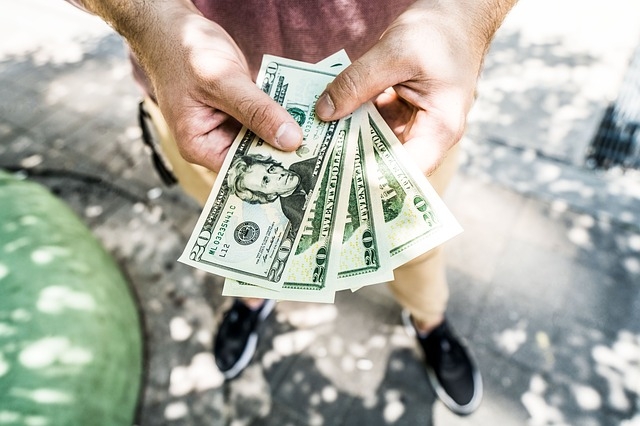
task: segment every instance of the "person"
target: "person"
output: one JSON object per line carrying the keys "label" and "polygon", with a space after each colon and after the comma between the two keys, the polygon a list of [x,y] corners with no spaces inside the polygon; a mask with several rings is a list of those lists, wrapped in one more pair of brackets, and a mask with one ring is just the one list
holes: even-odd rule
{"label": "person", "polygon": [[227,183],[231,191],[242,200],[252,204],[264,204],[273,202],[279,198],[284,216],[288,219],[295,234],[301,225],[308,195],[313,188],[312,173],[318,158],[314,157],[291,164],[288,169],[271,157],[258,154],[245,154],[233,160],[227,173]]}
{"label": "person", "polygon": [[[124,37],[131,49],[135,76],[147,95],[144,105],[159,131],[161,149],[183,189],[203,204],[238,129],[244,124],[276,149],[294,151],[302,142],[302,132],[295,119],[254,84],[263,53],[314,63],[344,48],[353,61],[326,89],[316,103],[316,113],[322,120],[334,120],[346,116],[366,101],[373,100],[377,108],[438,192],[443,193],[456,168],[457,143],[462,137],[484,57],[495,32],[516,0],[282,0],[278,2],[213,0],[69,0],[102,18]],[[455,413],[466,416],[477,408],[482,394],[482,380],[468,349],[452,330],[445,315],[448,295],[442,248],[436,248],[396,270],[394,282],[388,283],[395,297],[405,310],[403,318],[423,350],[428,376],[440,399]],[[274,304],[258,299],[236,300],[219,327],[214,346],[216,362],[228,378],[238,374],[250,359],[260,325]]]}

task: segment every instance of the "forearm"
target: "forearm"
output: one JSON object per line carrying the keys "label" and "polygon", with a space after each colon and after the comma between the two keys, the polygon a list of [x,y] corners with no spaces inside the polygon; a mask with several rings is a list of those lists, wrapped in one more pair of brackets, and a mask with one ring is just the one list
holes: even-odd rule
{"label": "forearm", "polygon": [[[417,0],[414,4],[391,25],[419,25],[425,27],[437,28],[444,33],[442,38],[447,40],[450,50],[455,51],[461,48],[467,49],[471,47],[479,67],[486,53],[495,33],[508,13],[518,0]],[[432,32],[427,32],[428,36],[433,36]]]}
{"label": "forearm", "polygon": [[457,13],[466,15],[469,22],[469,28],[475,32],[479,46],[485,53],[495,33],[502,23],[508,13],[518,0],[453,0],[457,5]]}
{"label": "forearm", "polygon": [[180,15],[199,13],[190,0],[66,0],[100,17],[124,37],[136,54],[140,54],[144,49],[148,51],[149,47],[154,45],[158,37],[167,36],[167,31],[171,24],[172,17]]}
{"label": "forearm", "polygon": [[64,0],[67,2],[83,10],[88,12],[88,10],[83,5],[81,0]]}

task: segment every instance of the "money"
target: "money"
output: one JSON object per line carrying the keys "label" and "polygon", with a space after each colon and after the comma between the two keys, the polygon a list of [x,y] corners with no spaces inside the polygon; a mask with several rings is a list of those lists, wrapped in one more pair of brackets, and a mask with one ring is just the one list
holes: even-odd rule
{"label": "money", "polygon": [[277,151],[244,127],[237,136],[222,167],[205,207],[179,260],[189,265],[225,277],[223,295],[332,303],[336,291],[351,289],[392,280],[394,269],[444,242],[462,231],[460,226],[404,149],[370,101],[349,116],[335,122],[321,122],[315,114],[315,103],[326,86],[350,61],[343,50],[316,64],[311,64],[265,55],[257,81],[263,90],[287,109],[301,126],[304,137],[302,146],[293,154]]}
{"label": "money", "polygon": [[336,75],[321,69],[303,68],[307,64],[282,59],[274,60],[270,57],[266,57],[258,79],[262,84],[262,89],[289,111],[303,129],[303,143],[295,153],[285,153],[268,145],[247,128],[241,130],[230,150],[185,250],[179,260],[189,265],[223,276],[273,289],[281,287],[291,252],[301,236],[300,226],[309,200],[313,197],[318,179],[323,174],[339,122],[320,122],[315,113],[315,103],[323,90]]}
{"label": "money", "polygon": [[[344,120],[340,130],[337,135],[334,147],[318,190],[314,195],[314,199],[305,215],[301,231],[301,236],[294,250],[285,273],[285,278],[278,296],[287,300],[333,302],[335,290],[331,284],[335,282],[339,260],[341,242],[335,235],[341,235],[345,224],[346,216],[337,213],[346,209],[356,145],[352,139],[356,136],[352,130],[352,117]],[[222,294],[238,296],[245,295],[248,291],[254,298],[259,294],[265,297],[273,297],[269,289],[265,292],[243,282],[227,280]]]}
{"label": "money", "polygon": [[389,241],[391,260],[390,266],[394,269],[445,242],[463,230],[426,178],[410,158],[393,132],[386,124],[373,104],[367,103],[363,107],[367,117],[366,123],[369,130],[377,164],[381,190],[386,234]]}
{"label": "money", "polygon": [[335,286],[335,290],[343,290],[370,284],[385,282],[393,279],[393,272],[390,266],[390,251],[385,233],[381,188],[378,179],[378,171],[372,144],[368,142],[368,128],[361,126],[358,132],[357,144],[347,214],[348,219],[345,225],[342,237],[342,252],[340,260],[340,268]]}

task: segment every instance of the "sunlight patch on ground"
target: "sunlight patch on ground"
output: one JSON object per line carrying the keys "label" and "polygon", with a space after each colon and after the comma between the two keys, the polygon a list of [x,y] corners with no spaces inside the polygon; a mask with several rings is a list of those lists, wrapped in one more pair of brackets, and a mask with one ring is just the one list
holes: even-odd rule
{"label": "sunlight patch on ground", "polygon": [[90,294],[81,292],[62,286],[51,286],[44,288],[40,293],[36,305],[41,312],[52,314],[58,314],[68,309],[87,311],[93,311],[96,307],[96,302]]}
{"label": "sunlight patch on ground", "polygon": [[14,327],[8,324],[0,322],[0,337],[6,337],[15,335],[17,333],[17,329]]}
{"label": "sunlight patch on ground", "polygon": [[358,370],[363,371],[369,371],[373,369],[374,365],[374,364],[371,360],[364,358],[357,360],[355,365]]}
{"label": "sunlight patch on ground", "polygon": [[174,396],[184,396],[194,391],[199,392],[219,387],[224,382],[224,378],[218,369],[212,354],[208,352],[204,352],[195,355],[192,360],[190,366],[177,366],[172,369],[170,375],[170,380],[169,393]]}
{"label": "sunlight patch on ground", "polygon": [[385,402],[385,406],[383,410],[383,415],[384,419],[388,424],[392,424],[396,422],[401,418],[405,411],[405,406],[401,398],[401,393],[396,390],[387,390],[384,395]]}
{"label": "sunlight patch on ground", "polygon": [[42,163],[44,159],[42,155],[36,154],[32,155],[24,158],[20,160],[20,166],[26,169],[30,169],[36,167]]}
{"label": "sunlight patch on ground", "polygon": [[602,398],[595,389],[589,386],[579,385],[573,385],[572,390],[575,399],[580,408],[587,411],[594,411],[600,409],[602,406]]}
{"label": "sunlight patch on ground", "polygon": [[[640,5],[623,0],[612,0],[605,3],[597,2],[586,2],[578,0],[569,0],[559,3],[552,0],[537,0],[533,2],[522,2],[515,7],[505,21],[498,34],[520,31],[522,45],[542,46],[552,44],[556,46],[555,54],[562,56],[570,56],[588,55],[598,59],[602,67],[625,67],[627,60],[626,54],[640,36],[640,28],[636,25],[640,12]],[[582,85],[582,91],[599,91],[612,88],[616,83],[612,81],[601,81],[602,84],[592,85]],[[626,28],[627,32],[613,30],[617,28]],[[605,33],[608,37],[601,37]],[[547,12],[553,9],[553,13]]]}
{"label": "sunlight patch on ground", "polygon": [[279,362],[286,357],[298,354],[307,348],[315,339],[317,335],[314,331],[308,330],[298,330],[278,335],[274,337],[273,344],[273,348],[264,354],[261,361],[264,368],[270,368],[275,364]]}
{"label": "sunlight patch on ground", "polygon": [[71,252],[68,248],[63,247],[59,246],[41,246],[34,250],[31,254],[31,259],[35,264],[42,265],[48,264],[60,258],[66,258],[70,256]]}
{"label": "sunlight patch on ground", "polygon": [[45,388],[41,389],[31,390],[19,388],[14,388],[9,392],[14,396],[32,400],[33,401],[40,404],[70,404],[75,400],[72,396],[65,392],[58,390]]}
{"label": "sunlight patch on ground", "polygon": [[590,235],[587,229],[579,227],[574,227],[569,230],[568,234],[568,238],[571,242],[580,247],[584,248],[588,248],[593,247]]}
{"label": "sunlight patch on ground", "polygon": [[516,328],[513,328],[504,330],[499,334],[494,336],[494,342],[508,354],[513,354],[526,342],[527,338],[526,326],[524,323],[520,323]]}
{"label": "sunlight patch on ground", "polygon": [[636,274],[640,274],[640,260],[636,257],[628,257],[624,259],[623,264],[626,270],[631,273]]}
{"label": "sunlight patch on ground", "polygon": [[640,336],[626,331],[621,331],[618,335],[618,340],[610,347],[599,345],[593,348],[592,353],[592,357],[597,364],[596,368],[596,372],[606,380],[608,385],[609,391],[608,400],[610,405],[619,410],[623,411],[627,410],[633,405],[627,393],[631,393],[635,399],[640,398]]}
{"label": "sunlight patch on ground", "polygon": [[[581,412],[592,412],[596,413],[606,408],[630,415],[635,415],[629,412],[640,398],[640,335],[636,335],[628,331],[620,331],[616,341],[610,346],[602,344],[596,345],[592,348],[591,353],[595,365],[591,367],[595,373],[606,381],[607,386],[605,392],[588,384],[573,383],[569,385],[569,390],[575,403],[579,408]],[[557,398],[557,383],[548,384],[542,376],[536,374],[531,379],[528,391],[522,395],[521,400],[530,416],[529,424],[533,426],[558,426],[568,424],[562,411],[562,400]],[[620,425],[631,426],[640,426],[635,423],[639,420],[637,416],[626,420]]]}
{"label": "sunlight patch on ground", "polygon": [[171,319],[169,326],[170,330],[170,334],[173,340],[178,341],[184,341],[188,339],[193,333],[193,329],[186,319],[182,317],[175,317]]}
{"label": "sunlight patch on ground", "polygon": [[[101,38],[114,32],[103,21],[98,18],[85,13],[65,2],[61,1],[48,2],[44,4],[40,2],[35,3],[29,0],[22,0],[11,5],[11,13],[0,14],[0,25],[13,36],[0,40],[0,60],[32,58],[36,65],[72,63],[82,60],[88,44],[94,43]],[[47,10],[35,15],[32,11],[34,7]],[[70,20],[74,21],[74,25],[67,25]]]}
{"label": "sunlight patch on ground", "polygon": [[546,165],[538,169],[536,175],[536,180],[540,182],[552,182],[561,177],[562,171],[560,167],[555,165]]}
{"label": "sunlight patch on ground", "polygon": [[185,417],[188,413],[188,407],[186,403],[182,401],[177,401],[171,403],[166,406],[164,413],[165,418],[170,421],[179,419]]}
{"label": "sunlight patch on ground", "polygon": [[545,380],[540,375],[534,375],[531,380],[529,390],[522,395],[521,400],[530,416],[529,425],[534,426],[568,426],[561,411],[557,408],[546,402],[544,396],[548,386]]}
{"label": "sunlight patch on ground", "polygon": [[25,322],[29,321],[32,317],[32,314],[28,311],[27,310],[22,308],[18,308],[11,312],[11,317],[10,315],[11,320],[15,321],[16,322]]}
{"label": "sunlight patch on ground", "polygon": [[0,264],[0,280],[1,280],[7,276],[8,276],[9,272],[9,268],[5,265],[1,263]]}
{"label": "sunlight patch on ground", "polygon": [[19,413],[5,410],[0,412],[0,425],[5,424],[9,424],[13,425],[18,424],[26,426],[46,426],[50,424],[49,420],[43,416],[39,416],[31,415],[23,416]]}
{"label": "sunlight patch on ground", "polygon": [[21,415],[18,413],[12,411],[2,410],[0,412],[0,424],[9,423],[17,423],[20,419]]}
{"label": "sunlight patch on ground", "polygon": [[336,401],[338,397],[338,393],[337,389],[333,386],[325,386],[322,390],[321,394],[322,396],[322,400],[327,403],[332,403]]}
{"label": "sunlight patch on ground", "polygon": [[338,312],[335,305],[319,305],[315,306],[303,305],[298,309],[294,309],[286,312],[278,312],[277,319],[280,322],[288,322],[293,326],[299,328],[308,328],[331,322],[337,318]]}
{"label": "sunlight patch on ground", "polygon": [[493,135],[518,146],[533,148],[551,156],[577,163],[583,157],[586,142],[596,129],[604,109],[617,95],[623,76],[640,35],[640,28],[636,23],[640,18],[640,4],[619,0],[604,3],[570,0],[560,3],[549,0],[519,1],[496,34],[494,43],[487,56],[478,88],[478,99],[469,116],[469,130],[480,135]]}
{"label": "sunlight patch on ground", "polygon": [[19,360],[22,365],[28,368],[37,369],[48,367],[56,363],[67,365],[81,365],[86,364],[92,361],[93,357],[91,352],[83,348],[73,346],[68,338],[64,337],[47,337],[34,342],[26,346],[21,352],[19,356]]}
{"label": "sunlight patch on ground", "polygon": [[638,413],[631,419],[622,421],[620,424],[620,426],[640,426],[640,413]]}
{"label": "sunlight patch on ground", "polygon": [[559,193],[575,193],[580,195],[585,198],[589,198],[594,197],[595,191],[592,187],[586,186],[583,182],[575,180],[563,179],[558,179],[558,180],[549,185],[549,189],[554,192]]}
{"label": "sunlight patch on ground", "polygon": [[9,253],[15,252],[15,251],[27,246],[30,245],[31,240],[28,237],[24,236],[26,237],[21,237],[9,242],[5,244],[3,248],[4,252]]}
{"label": "sunlight patch on ground", "polygon": [[0,378],[6,374],[9,371],[10,367],[8,362],[5,358],[2,352],[0,352]]}
{"label": "sunlight patch on ground", "polygon": [[85,206],[84,216],[88,218],[94,218],[99,216],[102,215],[102,214],[104,210],[102,206],[98,205],[90,205],[86,207]]}
{"label": "sunlight patch on ground", "polygon": [[314,341],[316,334],[315,332],[308,330],[298,330],[296,331],[276,336],[273,341],[274,350],[283,356],[290,356],[301,352],[308,347],[310,343]]}

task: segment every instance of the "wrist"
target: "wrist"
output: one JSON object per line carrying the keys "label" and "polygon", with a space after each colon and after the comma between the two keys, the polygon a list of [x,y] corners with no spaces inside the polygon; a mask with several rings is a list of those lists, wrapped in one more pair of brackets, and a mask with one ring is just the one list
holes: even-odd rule
{"label": "wrist", "polygon": [[[495,33],[517,0],[417,0],[405,13],[398,18],[401,24],[419,26],[432,29],[441,37],[448,40],[451,51],[468,51],[480,67],[480,66]],[[434,32],[430,32],[432,37]]]}
{"label": "wrist", "polygon": [[153,46],[164,38],[169,37],[175,20],[185,16],[200,13],[190,0],[158,0],[154,1],[140,0],[123,1],[119,0],[81,0],[82,6],[91,12],[100,17],[125,39],[129,45],[136,54],[149,49],[149,46]]}

